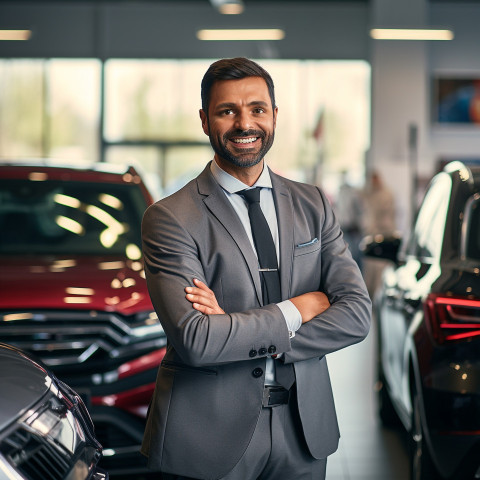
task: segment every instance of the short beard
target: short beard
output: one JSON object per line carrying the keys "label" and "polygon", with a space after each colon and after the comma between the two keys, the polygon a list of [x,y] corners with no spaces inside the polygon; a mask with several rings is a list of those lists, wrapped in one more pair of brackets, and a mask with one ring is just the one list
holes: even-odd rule
{"label": "short beard", "polygon": [[[246,168],[254,166],[261,162],[273,144],[274,138],[274,131],[271,135],[267,135],[262,131],[247,130],[249,131],[244,131],[228,132],[224,134],[221,141],[215,142],[210,137],[210,142],[213,149],[218,156],[234,166],[239,167]],[[257,154],[236,156],[234,153],[227,148],[229,140],[232,136],[239,137],[244,137],[255,136],[262,139],[262,146]]]}

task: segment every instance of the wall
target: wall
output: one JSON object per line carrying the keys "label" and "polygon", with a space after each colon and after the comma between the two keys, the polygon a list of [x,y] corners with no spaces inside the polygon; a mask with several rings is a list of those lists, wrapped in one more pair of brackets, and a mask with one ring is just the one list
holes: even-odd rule
{"label": "wall", "polygon": [[[479,27],[480,13],[480,4],[450,4],[446,5],[440,4],[431,9],[431,23],[437,25],[447,25],[455,31],[455,39],[451,42],[444,42],[440,45],[435,43],[430,45],[429,59],[430,83],[435,75],[471,76],[480,78],[480,31]],[[473,158],[480,159],[480,130],[478,126],[460,127],[447,127],[431,124],[431,139],[432,157],[434,161],[439,159]]]}

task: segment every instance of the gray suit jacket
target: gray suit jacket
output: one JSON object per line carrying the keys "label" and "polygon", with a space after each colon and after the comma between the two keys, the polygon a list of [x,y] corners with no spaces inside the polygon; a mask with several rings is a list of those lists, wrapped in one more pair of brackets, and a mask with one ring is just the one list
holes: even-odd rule
{"label": "gray suit jacket", "polygon": [[[252,351],[275,346],[277,353],[284,352],[284,362],[294,362],[299,412],[307,445],[313,458],[323,458],[334,452],[338,446],[339,432],[325,355],[362,340],[369,331],[371,304],[357,265],[352,259],[328,201],[318,188],[285,179],[271,172],[273,191],[279,226],[281,283],[283,300],[317,289],[325,292],[332,304],[328,310],[299,329],[291,341],[280,309],[274,304],[263,306],[257,260],[242,224],[207,166],[202,173],[178,192],[152,205],[145,213],[142,229],[146,276],[152,301],[169,340],[167,352],[158,373],[156,386],[148,416],[142,451],[149,459],[150,468],[201,479],[217,479],[227,474],[242,456],[252,436],[261,409],[266,355],[250,356]],[[213,290],[220,306],[227,314],[206,316],[193,309],[183,290],[195,277],[203,281]]]}

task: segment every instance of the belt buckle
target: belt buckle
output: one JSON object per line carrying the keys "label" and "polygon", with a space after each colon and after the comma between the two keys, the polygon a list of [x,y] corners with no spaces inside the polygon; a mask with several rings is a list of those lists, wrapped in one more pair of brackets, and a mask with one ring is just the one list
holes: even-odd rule
{"label": "belt buckle", "polygon": [[286,390],[281,387],[269,386],[265,386],[264,389],[263,393],[262,406],[268,408],[273,407],[287,403],[288,402],[274,403],[270,403],[271,391],[280,390],[285,390],[285,393],[289,394],[290,392]]}
{"label": "belt buckle", "polygon": [[270,388],[268,387],[264,387],[263,392],[262,406],[265,407],[270,407],[269,403],[270,393]]}

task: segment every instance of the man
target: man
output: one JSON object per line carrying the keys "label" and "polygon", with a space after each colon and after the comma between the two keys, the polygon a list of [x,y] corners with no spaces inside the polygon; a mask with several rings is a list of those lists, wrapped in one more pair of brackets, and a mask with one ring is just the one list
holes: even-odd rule
{"label": "man", "polygon": [[[201,124],[216,154],[202,173],[178,192],[149,207],[142,222],[146,276],[152,301],[169,340],[149,411],[142,450],[151,468],[161,470],[163,479],[297,480],[325,478],[326,457],[338,447],[339,433],[325,355],[362,340],[368,333],[371,304],[357,265],[351,257],[331,208],[319,188],[283,179],[266,168],[265,157],[273,142],[277,116],[272,78],[260,65],[242,57],[216,61],[207,71],[202,82]],[[270,238],[267,242],[258,237],[258,204]],[[263,264],[268,241],[275,252],[268,265]],[[249,190],[261,193],[259,199],[251,200]]]}
{"label": "man", "polygon": [[344,169],[341,173],[341,181],[336,200],[334,204],[334,211],[343,233],[345,241],[349,246],[351,254],[362,270],[362,253],[360,249],[360,244],[362,237],[363,208],[362,197],[359,191],[349,183],[347,178],[348,172]]}

